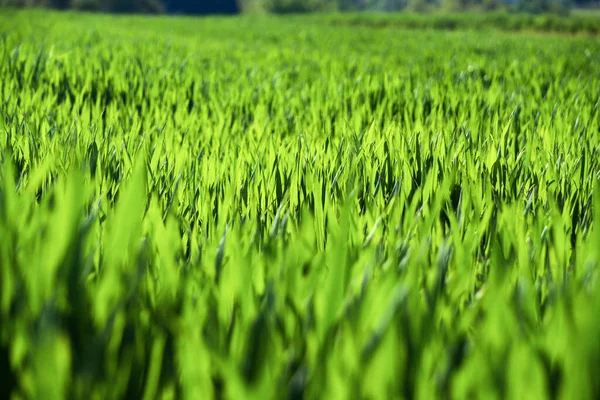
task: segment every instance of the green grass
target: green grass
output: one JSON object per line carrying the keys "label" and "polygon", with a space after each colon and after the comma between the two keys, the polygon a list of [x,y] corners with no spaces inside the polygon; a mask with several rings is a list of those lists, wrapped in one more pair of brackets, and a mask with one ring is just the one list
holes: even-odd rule
{"label": "green grass", "polygon": [[593,11],[585,12],[577,10],[566,16],[547,14],[536,15],[528,14],[513,14],[505,12],[481,12],[447,13],[441,12],[429,14],[407,13],[371,13],[327,16],[322,19],[334,25],[363,26],[375,28],[389,28],[451,30],[526,32],[574,34],[596,36],[600,33],[600,13]]}
{"label": "green grass", "polygon": [[600,18],[600,8],[584,8],[580,9],[574,9],[571,11],[571,15],[579,17],[590,18]]}
{"label": "green grass", "polygon": [[0,355],[1,397],[34,398],[406,398],[599,398],[600,294],[598,285],[600,236],[600,42],[593,37],[486,32],[386,29],[334,23],[342,17],[141,18],[36,12],[0,13]]}

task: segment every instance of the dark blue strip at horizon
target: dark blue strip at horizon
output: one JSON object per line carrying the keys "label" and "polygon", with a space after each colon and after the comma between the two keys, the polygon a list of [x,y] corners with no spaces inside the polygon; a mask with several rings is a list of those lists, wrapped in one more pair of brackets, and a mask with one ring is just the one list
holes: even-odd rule
{"label": "dark blue strip at horizon", "polygon": [[163,0],[162,2],[165,6],[167,12],[173,14],[235,14],[239,12],[239,8],[236,0]]}

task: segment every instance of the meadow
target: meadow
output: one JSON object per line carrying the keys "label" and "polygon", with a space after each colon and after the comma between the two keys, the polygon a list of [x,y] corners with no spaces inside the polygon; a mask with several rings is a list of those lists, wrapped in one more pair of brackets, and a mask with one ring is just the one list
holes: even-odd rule
{"label": "meadow", "polygon": [[[579,31],[525,27],[519,32],[481,24],[474,15],[451,26],[434,24],[435,17],[330,15],[187,18],[116,16],[35,11],[0,11],[0,398],[181,398],[400,399],[463,398],[600,399],[600,109],[600,40],[592,28]],[[414,27],[401,22],[412,18],[430,22]]]}

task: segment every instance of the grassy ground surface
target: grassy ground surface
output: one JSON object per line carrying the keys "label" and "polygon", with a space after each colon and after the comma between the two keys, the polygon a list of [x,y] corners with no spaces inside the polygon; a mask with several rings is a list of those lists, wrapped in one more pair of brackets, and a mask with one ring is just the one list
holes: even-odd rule
{"label": "grassy ground surface", "polygon": [[511,14],[503,12],[485,13],[450,13],[416,14],[407,13],[393,14],[359,14],[327,16],[322,19],[335,25],[366,26],[376,28],[395,28],[449,30],[505,31],[510,32],[556,32],[566,34],[577,34],[596,35],[600,34],[600,14],[594,10],[576,10],[570,16],[549,15]]}
{"label": "grassy ground surface", "polygon": [[[600,293],[598,289],[600,250],[600,42],[588,32],[584,35],[536,35],[474,30],[479,16],[454,16],[466,30],[407,29],[410,17],[435,28],[442,17],[333,15],[296,17],[182,18],[113,16],[4,11],[0,13],[0,371],[0,397],[41,398],[445,398],[598,398],[600,394]],[[521,16],[503,16],[508,24],[524,24]],[[555,19],[568,26],[578,19]]]}

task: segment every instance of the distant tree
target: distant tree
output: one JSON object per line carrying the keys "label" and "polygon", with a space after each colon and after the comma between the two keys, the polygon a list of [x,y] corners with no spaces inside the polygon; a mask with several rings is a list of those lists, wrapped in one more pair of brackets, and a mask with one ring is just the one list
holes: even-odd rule
{"label": "distant tree", "polygon": [[263,10],[261,3],[259,0],[238,0],[238,5],[240,12],[245,13],[255,13],[262,12]]}
{"label": "distant tree", "polygon": [[483,10],[488,11],[497,10],[503,8],[505,8],[506,4],[505,4],[504,0],[482,0],[481,2],[481,6]]}
{"label": "distant tree", "polygon": [[75,9],[85,11],[99,11],[103,10],[104,6],[102,1],[98,0],[73,0],[71,6]]}
{"label": "distant tree", "polygon": [[0,0],[0,6],[23,7],[47,7],[59,9],[65,9],[72,8],[93,11],[121,12],[132,13],[140,12],[143,13],[155,13],[160,12],[164,9],[160,0]]}
{"label": "distant tree", "polygon": [[409,2],[408,0],[385,0],[383,3],[383,10],[388,11],[396,11],[405,9],[408,6]]}
{"label": "distant tree", "polygon": [[402,10],[408,7],[410,0],[358,0],[359,7],[354,9],[368,10],[387,11],[395,11]]}
{"label": "distant tree", "polygon": [[50,0],[49,3],[51,7],[59,9],[66,9],[71,7],[71,1],[69,0]]}
{"label": "distant tree", "polygon": [[104,2],[105,6],[103,8],[108,11],[112,12],[121,13],[132,13],[136,12],[147,13],[160,13],[164,11],[164,7],[160,1],[161,0],[108,0]]}
{"label": "distant tree", "polygon": [[329,11],[337,9],[337,1],[333,0],[262,0],[261,5],[264,10],[268,12],[283,14],[290,13],[302,13],[322,11]]}
{"label": "distant tree", "polygon": [[240,9],[240,4],[238,4],[238,0],[197,0],[193,1],[185,0],[162,0],[163,3],[166,10],[171,13],[196,14],[231,14],[238,13]]}
{"label": "distant tree", "polygon": [[470,5],[471,2],[467,0],[440,0],[440,4],[441,8],[447,11],[463,11],[467,9]]}
{"label": "distant tree", "polygon": [[440,0],[440,5],[442,9],[450,11],[460,11],[473,10],[488,11],[498,9],[504,6],[504,0]]}
{"label": "distant tree", "polygon": [[437,7],[438,5],[437,1],[433,0],[410,0],[408,4],[408,8],[413,11],[420,12],[425,12]]}
{"label": "distant tree", "polygon": [[16,7],[23,6],[23,1],[21,0],[0,0],[0,6],[3,7]]}
{"label": "distant tree", "polygon": [[39,1],[31,0],[0,0],[0,6],[5,7],[33,7],[40,6]]}
{"label": "distant tree", "polygon": [[338,9],[342,10],[343,11],[354,11],[362,9],[364,5],[364,0],[339,0],[338,3]]}
{"label": "distant tree", "polygon": [[563,14],[568,13],[568,11],[572,5],[572,0],[519,0],[514,7],[515,10],[520,12],[537,13],[556,13]]}

